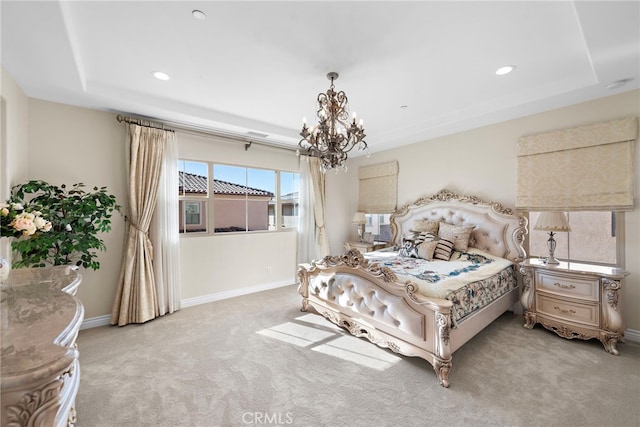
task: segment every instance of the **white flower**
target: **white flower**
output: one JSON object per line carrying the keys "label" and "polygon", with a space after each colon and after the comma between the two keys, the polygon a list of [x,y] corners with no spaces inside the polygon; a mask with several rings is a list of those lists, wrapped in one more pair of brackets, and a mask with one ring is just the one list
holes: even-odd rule
{"label": "white flower", "polygon": [[39,229],[43,229],[46,225],[47,221],[43,218],[40,216],[36,216],[33,221],[34,221],[35,226]]}

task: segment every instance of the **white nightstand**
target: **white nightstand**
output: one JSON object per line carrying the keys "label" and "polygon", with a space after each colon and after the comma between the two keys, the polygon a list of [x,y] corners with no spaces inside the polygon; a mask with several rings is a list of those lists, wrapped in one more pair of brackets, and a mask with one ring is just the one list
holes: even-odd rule
{"label": "white nightstand", "polygon": [[520,271],[523,275],[523,292],[521,296],[521,302],[525,310],[525,327],[531,329],[537,323],[565,338],[572,339],[576,338],[585,339],[597,338],[602,342],[606,351],[614,355],[618,355],[616,344],[624,339],[624,325],[622,313],[622,288],[624,279],[629,273],[619,268],[576,263],[561,262],[556,265],[549,265],[538,259],[527,259],[520,266]]}
{"label": "white nightstand", "polygon": [[345,242],[344,247],[346,251],[352,248],[358,249],[361,253],[369,252],[381,249],[386,247],[391,244],[388,242],[375,241],[371,243],[355,241],[351,241],[349,242]]}

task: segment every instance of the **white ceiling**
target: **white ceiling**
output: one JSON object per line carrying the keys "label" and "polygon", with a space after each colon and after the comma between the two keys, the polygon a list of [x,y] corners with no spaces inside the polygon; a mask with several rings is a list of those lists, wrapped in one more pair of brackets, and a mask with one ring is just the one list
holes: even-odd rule
{"label": "white ceiling", "polygon": [[[213,1],[203,2],[181,1],[1,1],[2,64],[28,96],[73,105],[144,116],[243,135],[250,131],[267,134],[266,141],[296,146],[303,116],[313,122],[316,95],[328,89],[327,72],[339,72],[336,88],[347,93],[351,106],[364,121],[367,142],[373,152],[639,88],[640,76],[640,1],[497,1],[408,1],[341,1]],[[515,72],[505,76],[494,75],[497,68],[508,63],[518,66]],[[159,81],[150,74],[158,69],[171,75],[170,81]],[[611,82],[629,78],[634,80],[619,88],[606,89]],[[208,18],[199,21],[192,16],[194,8],[203,11]]]}

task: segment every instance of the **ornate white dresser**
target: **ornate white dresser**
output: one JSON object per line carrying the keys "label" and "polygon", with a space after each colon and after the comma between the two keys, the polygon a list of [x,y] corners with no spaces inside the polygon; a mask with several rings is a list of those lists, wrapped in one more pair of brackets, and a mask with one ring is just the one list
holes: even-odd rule
{"label": "ornate white dresser", "polygon": [[62,266],[56,267],[12,270],[8,280],[0,287],[1,329],[1,426],[66,426],[75,424],[75,413],[74,404],[80,380],[80,373],[76,338],[84,316],[84,308],[75,295],[82,278],[75,268]]}

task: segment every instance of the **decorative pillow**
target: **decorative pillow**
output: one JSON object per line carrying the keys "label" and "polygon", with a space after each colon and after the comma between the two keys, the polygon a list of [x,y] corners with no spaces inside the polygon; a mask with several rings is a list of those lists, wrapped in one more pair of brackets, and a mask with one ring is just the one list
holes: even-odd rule
{"label": "decorative pillow", "polygon": [[419,220],[415,220],[413,226],[413,230],[420,232],[428,232],[437,235],[439,227],[439,221],[433,221],[423,219]]}
{"label": "decorative pillow", "polygon": [[403,239],[402,245],[398,253],[400,257],[401,256],[406,257],[418,258],[418,247],[417,249],[418,244],[413,240],[407,239]]}
{"label": "decorative pillow", "polygon": [[421,242],[428,242],[436,240],[438,238],[436,234],[429,232],[422,232],[417,236],[416,241]]}
{"label": "decorative pillow", "polygon": [[471,234],[475,226],[457,226],[446,223],[441,223],[439,227],[439,237],[453,242],[454,244],[454,250],[464,252],[468,249]]}
{"label": "decorative pillow", "polygon": [[429,232],[423,232],[411,231],[411,232],[405,235],[403,239],[404,240],[409,240],[413,241],[417,244],[416,245],[425,241],[430,241],[438,239],[436,238],[438,237],[434,234]]}
{"label": "decorative pillow", "polygon": [[453,249],[454,243],[449,240],[442,238],[436,241],[436,245],[433,257],[433,259],[443,260],[447,261],[450,259]]}
{"label": "decorative pillow", "polygon": [[431,241],[427,241],[420,243],[417,247],[417,251],[418,257],[424,259],[429,260],[433,260],[435,250],[438,243],[437,239]]}

